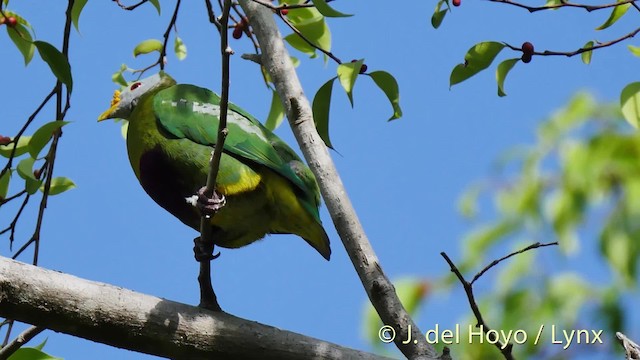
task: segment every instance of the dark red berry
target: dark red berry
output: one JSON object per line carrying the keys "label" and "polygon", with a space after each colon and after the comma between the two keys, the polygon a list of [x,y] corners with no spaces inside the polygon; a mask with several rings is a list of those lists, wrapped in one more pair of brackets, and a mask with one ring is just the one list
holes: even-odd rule
{"label": "dark red berry", "polygon": [[360,69],[359,73],[362,74],[366,72],[368,68],[366,64],[362,64],[361,68]]}
{"label": "dark red berry", "polygon": [[243,31],[243,27],[239,26],[236,26],[233,31],[232,33],[232,37],[235,39],[239,39],[242,37]]}
{"label": "dark red berry", "polygon": [[525,63],[529,63],[532,59],[532,55],[525,53],[524,53],[521,58],[521,60]]}
{"label": "dark red berry", "polygon": [[6,21],[7,26],[14,28],[17,24],[18,23],[16,18],[12,16],[11,16],[7,18]]}
{"label": "dark red berry", "polygon": [[11,143],[11,138],[5,136],[1,136],[0,134],[0,145],[9,145],[7,144]]}
{"label": "dark red berry", "polygon": [[452,4],[457,7],[461,5],[461,0],[452,0]]}
{"label": "dark red berry", "polygon": [[280,13],[284,16],[286,16],[288,14],[289,10],[287,9],[284,9],[280,10]]}
{"label": "dark red berry", "polygon": [[41,170],[39,169],[35,169],[33,173],[33,174],[36,179],[40,179],[41,174]]}
{"label": "dark red berry", "polygon": [[522,48],[523,54],[532,56],[534,52],[534,47],[532,43],[528,42],[525,42],[522,44]]}

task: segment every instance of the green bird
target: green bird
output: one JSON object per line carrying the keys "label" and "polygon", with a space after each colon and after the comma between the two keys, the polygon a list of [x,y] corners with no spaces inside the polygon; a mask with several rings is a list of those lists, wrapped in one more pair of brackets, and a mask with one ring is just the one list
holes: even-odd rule
{"label": "green bird", "polygon": [[[234,104],[229,103],[227,118],[228,134],[225,141],[216,182],[216,192],[223,196],[225,204],[210,220],[215,245],[227,248],[239,248],[262,238],[267,234],[297,234],[329,261],[331,252],[329,240],[319,218],[320,193],[314,175],[290,147],[252,116]],[[220,110],[220,97],[210,90],[187,84],[177,84],[173,78],[161,71],[153,76],[134,82],[121,92],[115,92],[109,109],[100,116],[98,121],[115,118],[128,119],[127,147],[130,163],[142,187],[155,202],[187,225],[199,231],[201,216],[195,200],[205,184],[210,167],[209,163],[217,138]]]}

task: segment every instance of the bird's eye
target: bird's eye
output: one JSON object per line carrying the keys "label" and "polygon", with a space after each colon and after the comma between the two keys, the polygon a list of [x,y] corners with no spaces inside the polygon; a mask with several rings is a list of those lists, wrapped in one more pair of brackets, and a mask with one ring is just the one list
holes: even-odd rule
{"label": "bird's eye", "polygon": [[141,86],[143,84],[140,82],[136,82],[134,83],[130,86],[130,90],[132,91]]}

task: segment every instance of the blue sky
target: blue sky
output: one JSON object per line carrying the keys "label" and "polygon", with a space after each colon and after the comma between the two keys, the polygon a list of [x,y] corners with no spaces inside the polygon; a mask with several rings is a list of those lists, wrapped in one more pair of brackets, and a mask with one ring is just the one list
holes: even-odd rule
{"label": "blue sky", "polygon": [[[436,1],[370,2],[334,1],[334,7],[355,17],[329,20],[335,54],[344,61],[364,57],[369,69],[390,71],[399,81],[404,118],[388,124],[391,109],[383,94],[366,78],[357,79],[354,110],[336,86],[331,111],[331,139],[339,153],[332,154],[349,194],[385,271],[392,279],[408,274],[433,279],[449,271],[438,252],[445,251],[455,258],[460,252],[460,239],[470,227],[456,212],[455,201],[468,183],[486,174],[494,157],[513,145],[534,141],[536,123],[584,88],[603,101],[616,101],[623,86],[636,79],[638,59],[631,56],[625,44],[594,53],[591,65],[583,65],[578,57],[534,58],[530,64],[518,63],[506,81],[507,98],[497,97],[493,68],[449,90],[449,73],[474,43],[488,40],[505,41],[517,46],[528,40],[539,49],[573,51],[592,38],[606,42],[635,28],[626,18],[606,31],[592,31],[607,18],[608,12],[587,13],[579,9],[532,14],[503,4],[465,0],[448,15],[440,29],[434,31],[429,22]],[[118,123],[96,123],[97,116],[107,108],[115,87],[110,78],[123,62],[136,69],[155,61],[155,55],[132,57],[134,45],[147,38],[161,38],[173,8],[173,1],[162,1],[162,17],[148,4],[132,12],[123,11],[110,1],[89,1],[80,20],[80,33],[72,32],[70,59],[75,80],[72,104],[58,156],[55,175],[72,177],[78,188],[50,200],[44,226],[39,265],[82,277],[185,303],[198,303],[197,266],[192,253],[192,240],[197,234],[160,208],[143,192],[130,167]],[[359,328],[366,295],[323,206],[321,216],[332,242],[333,258],[327,263],[300,239],[279,234],[240,250],[224,250],[214,265],[214,285],[224,310],[235,315],[351,347],[367,349]],[[179,62],[170,51],[166,70],[181,83],[191,83],[220,91],[218,32],[208,22],[203,2],[185,0],[176,26],[188,49],[188,58]],[[38,57],[27,67],[5,33],[0,34],[3,81],[0,92],[3,110],[0,134],[12,136],[51,88],[55,80]],[[271,99],[255,64],[240,59],[240,54],[253,51],[250,43],[246,39],[231,42],[236,53],[231,62],[231,100],[262,120],[267,116]],[[38,38],[60,47],[64,7],[60,2],[44,7],[39,0],[11,1],[9,7],[32,22]],[[146,358],[138,354],[47,331],[47,352],[69,359]],[[435,296],[417,321],[426,330],[436,323],[453,323],[469,310],[459,291]],[[302,60],[298,73],[309,97],[335,73],[335,64],[293,53]],[[30,236],[35,208],[31,208],[20,225],[18,244]],[[287,124],[275,132],[297,149]],[[54,108],[46,107],[39,123],[54,120]],[[13,212],[9,206],[0,212],[1,225],[9,222]],[[9,255],[8,240],[3,236],[0,254]],[[506,51],[498,59],[519,56]]]}

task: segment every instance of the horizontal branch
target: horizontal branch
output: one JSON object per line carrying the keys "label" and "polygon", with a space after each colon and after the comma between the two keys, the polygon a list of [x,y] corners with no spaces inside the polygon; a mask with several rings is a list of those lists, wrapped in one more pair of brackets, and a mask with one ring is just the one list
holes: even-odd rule
{"label": "horizontal branch", "polygon": [[167,358],[194,359],[311,359],[388,359],[255,322],[239,318],[229,314],[216,312],[139,293],[107,284],[89,281],[65,274],[0,257],[0,316],[39,326],[105,344]]}

